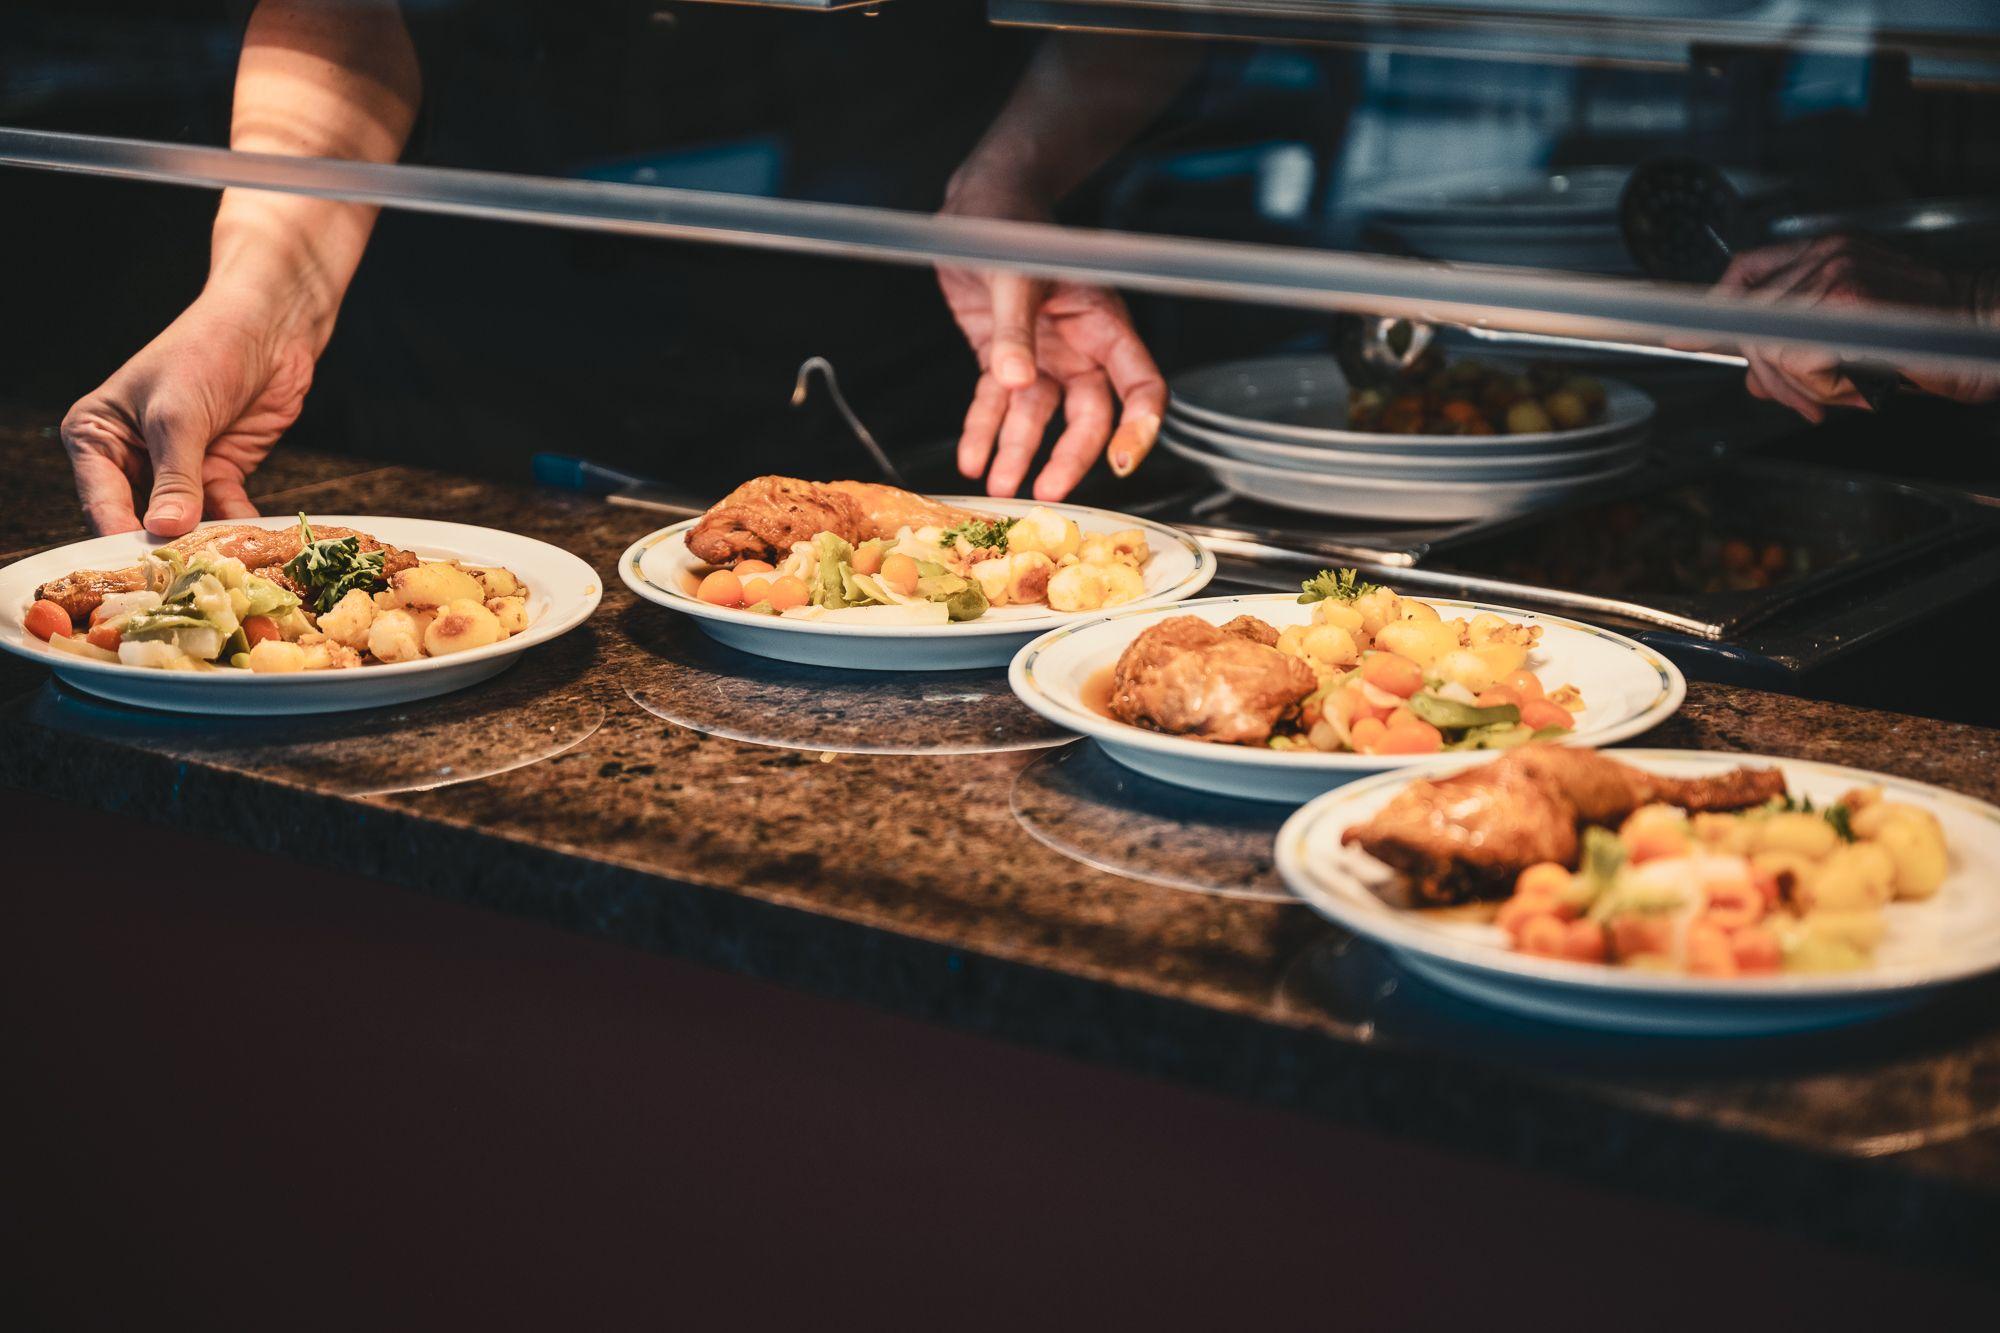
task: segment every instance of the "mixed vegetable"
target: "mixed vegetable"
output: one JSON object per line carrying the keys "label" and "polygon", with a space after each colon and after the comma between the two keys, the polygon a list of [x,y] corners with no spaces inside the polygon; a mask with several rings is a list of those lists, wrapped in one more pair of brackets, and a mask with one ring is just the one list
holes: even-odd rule
{"label": "mixed vegetable", "polygon": [[1635,810],[1618,830],[1588,828],[1577,871],[1549,861],[1526,869],[1495,917],[1516,950],[1544,956],[1710,976],[1851,970],[1866,965],[1885,931],[1884,906],[1896,900],[1924,900],[1937,893],[1948,873],[1949,857],[1941,827],[1930,811],[1883,799],[1879,788],[1851,791],[1825,810],[1790,798],[1747,812],[1693,814],[1661,804]]}
{"label": "mixed vegetable", "polygon": [[1419,360],[1389,388],[1361,388],[1350,397],[1347,426],[1355,430],[1396,434],[1479,435],[1525,434],[1582,428],[1604,418],[1607,395],[1600,381],[1545,364],[1532,365],[1521,375],[1467,359],[1446,366],[1434,349]]}
{"label": "mixed vegetable", "polygon": [[1092,610],[1133,600],[1145,593],[1141,569],[1149,555],[1143,532],[1085,533],[1072,519],[1039,506],[1018,519],[972,520],[949,527],[901,528],[895,537],[851,543],[828,531],[796,544],[778,566],[752,559],[706,573],[695,586],[695,596],[710,604],[793,618],[926,625],[975,620],[996,606],[1041,604],[1062,611]]}
{"label": "mixed vegetable", "polygon": [[1542,629],[1484,613],[1467,620],[1443,621],[1435,607],[1361,580],[1352,570],[1324,571],[1303,584],[1299,602],[1316,605],[1311,624],[1281,629],[1276,647],[1305,661],[1319,677],[1319,685],[1303,703],[1296,728],[1272,736],[1271,747],[1386,755],[1507,748],[1571,731],[1584,700],[1572,685],[1549,691],[1526,663]]}

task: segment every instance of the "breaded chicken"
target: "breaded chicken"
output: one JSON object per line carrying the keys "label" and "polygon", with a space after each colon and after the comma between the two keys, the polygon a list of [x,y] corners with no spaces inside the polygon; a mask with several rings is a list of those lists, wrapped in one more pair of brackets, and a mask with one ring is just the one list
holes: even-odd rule
{"label": "breaded chicken", "polygon": [[1123,653],[1114,669],[1110,708],[1114,715],[1131,724],[1222,743],[1259,744],[1317,687],[1316,674],[1300,659],[1275,649],[1276,630],[1252,617],[1239,617],[1220,629],[1194,616],[1182,615],[1164,620],[1140,634]]}
{"label": "breaded chicken", "polygon": [[795,542],[811,540],[818,532],[830,532],[851,543],[895,535],[901,527],[948,526],[984,516],[932,501],[900,488],[880,484],[849,481],[818,483],[789,477],[763,476],[744,483],[707,511],[686,538],[689,549],[701,561],[727,567],[752,558],[776,564],[786,556]]}
{"label": "breaded chicken", "polygon": [[1736,810],[1755,806],[1786,793],[1785,777],[1775,769],[1740,768],[1711,778],[1685,779],[1655,776],[1588,749],[1532,744],[1460,773],[1410,783],[1368,821],[1344,831],[1343,842],[1356,845],[1405,876],[1411,906],[1434,906],[1508,896],[1521,870],[1544,860],[1575,868],[1579,854],[1581,825],[1614,826],[1643,804],[1664,803],[1694,812]]}
{"label": "breaded chicken", "polygon": [[[297,556],[302,548],[297,524],[281,528],[268,528],[245,524],[224,524],[205,527],[162,545],[189,557],[213,545],[221,557],[239,559],[251,572],[298,593],[304,592],[284,573],[282,566]],[[141,564],[110,571],[77,571],[41,586],[35,596],[58,603],[80,625],[110,593],[143,590],[147,585],[145,566]],[[385,550],[384,576],[415,565],[417,558],[356,530],[328,525],[312,530],[315,540],[355,537],[362,552]]]}

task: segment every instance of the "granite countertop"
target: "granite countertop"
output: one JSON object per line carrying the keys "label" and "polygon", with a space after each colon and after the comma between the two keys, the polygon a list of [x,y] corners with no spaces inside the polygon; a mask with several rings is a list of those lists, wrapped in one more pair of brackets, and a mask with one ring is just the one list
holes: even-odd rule
{"label": "granite countertop", "polygon": [[[0,781],[815,991],[1795,1230],[1985,1274],[2000,1211],[2000,983],[1978,983],[1877,1026],[1797,1039],[1723,1042],[1604,1037],[1513,1021],[1438,994],[1280,893],[1268,865],[1269,832],[1282,812],[1166,793],[1127,781],[1084,744],[1067,745],[1013,708],[999,672],[880,685],[783,669],[715,647],[675,616],[631,597],[614,574],[619,552],[660,522],[641,510],[407,468],[282,448],[252,489],[267,510],[398,514],[473,522],[530,534],[578,553],[607,578],[596,617],[487,684],[423,707],[275,722],[168,717],[92,702],[14,657],[0,667]],[[1881,769],[1988,797],[2000,788],[2000,732],[1696,683],[1682,712],[1639,744],[1783,754]],[[9,495],[0,517],[0,559],[83,536],[52,429],[0,426]]]}

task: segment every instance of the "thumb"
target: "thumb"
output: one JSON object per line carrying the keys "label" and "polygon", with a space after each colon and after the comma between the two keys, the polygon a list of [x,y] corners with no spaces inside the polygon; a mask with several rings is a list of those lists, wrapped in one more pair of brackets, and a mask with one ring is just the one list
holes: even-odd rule
{"label": "thumb", "polygon": [[1022,389],[1034,385],[1038,376],[1034,332],[1040,301],[1039,283],[1021,274],[999,273],[989,280],[994,325],[990,355],[990,370],[1002,386],[1009,389]]}
{"label": "thumb", "polygon": [[201,466],[208,442],[200,428],[180,413],[164,411],[150,415],[143,427],[143,437],[152,462],[153,484],[143,526],[157,536],[170,537],[186,534],[197,526],[202,516]]}

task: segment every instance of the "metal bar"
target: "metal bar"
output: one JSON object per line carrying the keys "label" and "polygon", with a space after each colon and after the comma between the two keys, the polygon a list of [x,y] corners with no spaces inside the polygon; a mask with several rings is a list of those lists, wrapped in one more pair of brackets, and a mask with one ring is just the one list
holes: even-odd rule
{"label": "metal bar", "polygon": [[1507,324],[1530,331],[1634,342],[1661,342],[1686,333],[1829,348],[1845,356],[1945,367],[1986,367],[2000,360],[2000,331],[1886,308],[1805,308],[1713,300],[1685,288],[1599,277],[1262,245],[1096,231],[1045,224],[923,215],[882,208],[782,200],[596,181],[233,152],[228,149],[0,128],[0,163],[194,186],[269,189],[426,212],[879,260],[1010,269],[1198,297],[1396,315],[1432,323]]}

